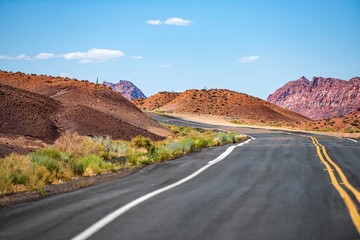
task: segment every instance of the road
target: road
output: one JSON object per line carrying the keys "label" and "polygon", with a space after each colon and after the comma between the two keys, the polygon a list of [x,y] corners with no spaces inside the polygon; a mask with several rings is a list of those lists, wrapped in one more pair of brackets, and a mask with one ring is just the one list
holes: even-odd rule
{"label": "road", "polygon": [[[356,197],[360,188],[360,144],[346,139],[317,135],[260,129],[229,127],[220,127],[224,129],[248,134],[256,138],[240,146],[232,145],[206,149],[168,162],[149,166],[134,174],[122,179],[73,192],[49,197],[39,201],[23,204],[14,208],[0,209],[0,239],[72,239],[77,236],[81,240],[85,235],[91,239],[259,239],[359,239],[359,201]],[[221,128],[216,126],[173,119],[162,118],[157,120],[205,128]],[[208,163],[225,153],[227,156],[213,164]],[[201,171],[191,178],[186,179],[196,171]],[[342,192],[335,186],[340,186]]]}

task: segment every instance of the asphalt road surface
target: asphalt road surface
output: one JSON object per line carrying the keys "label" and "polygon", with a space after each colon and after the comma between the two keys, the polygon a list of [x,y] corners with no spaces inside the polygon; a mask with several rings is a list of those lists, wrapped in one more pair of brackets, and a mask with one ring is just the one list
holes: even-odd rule
{"label": "asphalt road surface", "polygon": [[49,197],[39,201],[23,204],[16,207],[0,209],[0,239],[167,239],[321,239],[352,240],[359,239],[360,223],[359,213],[360,205],[360,143],[346,139],[295,132],[272,131],[261,129],[222,127],[159,117],[161,121],[206,128],[220,128],[248,134],[254,138],[246,143],[210,148],[164,163],[149,166],[134,174],[122,179],[73,192]]}

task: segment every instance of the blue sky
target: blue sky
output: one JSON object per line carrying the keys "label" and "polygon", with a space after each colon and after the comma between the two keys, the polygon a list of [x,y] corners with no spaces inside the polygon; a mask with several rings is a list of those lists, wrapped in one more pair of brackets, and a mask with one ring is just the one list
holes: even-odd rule
{"label": "blue sky", "polygon": [[251,0],[223,1],[130,0],[108,1],[50,0],[46,1],[16,0],[0,0],[0,70],[73,77],[81,79],[116,82],[121,79],[131,80],[148,96],[160,91],[181,91],[192,88],[225,88],[246,93],[265,99],[268,95],[288,81],[296,79],[303,75],[310,79],[314,76],[334,77],[346,80],[355,76],[360,76],[360,0],[296,1],[261,1]]}

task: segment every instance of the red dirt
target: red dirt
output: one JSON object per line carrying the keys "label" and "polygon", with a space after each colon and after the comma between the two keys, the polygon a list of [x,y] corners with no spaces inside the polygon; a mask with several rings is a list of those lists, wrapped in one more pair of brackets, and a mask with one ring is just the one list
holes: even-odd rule
{"label": "red dirt", "polygon": [[142,112],[120,94],[105,86],[88,82],[89,81],[79,81],[74,79],[31,74],[25,74],[19,72],[15,73],[0,71],[0,83],[43,95],[59,101],[64,105],[74,106],[81,105],[97,110],[105,114],[113,117],[119,120],[130,124],[139,128],[147,130],[157,135],[164,136],[168,135],[168,130]]}
{"label": "red dirt", "polygon": [[207,114],[225,116],[241,119],[255,121],[261,121],[268,122],[272,121],[279,122],[290,122],[305,121],[310,120],[301,115],[282,108],[260,99],[245,94],[223,89],[212,89],[210,90],[188,90],[180,94],[173,100],[158,109],[158,110],[170,113],[184,113]]}
{"label": "red dirt", "polygon": [[136,105],[139,109],[144,110],[149,110],[151,111],[161,107],[168,103],[172,101],[177,97],[178,97],[180,93],[174,92],[160,92],[158,93],[153,95],[147,98],[143,98],[133,99],[131,102]]}

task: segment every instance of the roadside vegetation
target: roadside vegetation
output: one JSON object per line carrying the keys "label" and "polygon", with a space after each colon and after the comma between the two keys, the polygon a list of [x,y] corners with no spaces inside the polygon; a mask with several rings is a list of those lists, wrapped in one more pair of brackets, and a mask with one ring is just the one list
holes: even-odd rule
{"label": "roadside vegetation", "polygon": [[14,192],[29,191],[37,190],[42,195],[46,194],[44,188],[46,184],[61,183],[85,176],[92,176],[117,171],[124,168],[132,169],[139,168],[151,164],[166,161],[202,148],[224,145],[230,143],[235,143],[246,139],[245,135],[237,135],[231,132],[212,131],[181,126],[166,125],[171,131],[171,135],[164,140],[154,142],[147,138],[140,136],[135,137],[131,141],[113,140],[109,137],[95,137],[91,138],[68,132],[61,136],[54,144],[38,150],[27,155],[12,154],[0,160],[0,194],[5,194]]}

